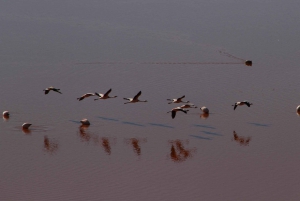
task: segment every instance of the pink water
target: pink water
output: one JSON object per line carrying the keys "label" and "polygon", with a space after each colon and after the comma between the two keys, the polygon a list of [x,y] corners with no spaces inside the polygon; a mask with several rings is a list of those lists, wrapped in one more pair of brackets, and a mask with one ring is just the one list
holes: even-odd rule
{"label": "pink water", "polygon": [[[131,29],[122,25],[112,28],[110,24],[90,24],[84,20],[80,21],[82,27],[73,23],[74,18],[34,17],[30,20],[16,11],[0,21],[6,25],[5,37],[15,44],[11,49],[6,41],[7,54],[2,54],[0,84],[0,111],[9,110],[11,115],[0,123],[0,200],[79,200],[225,200],[300,200],[299,122],[300,118],[296,113],[296,107],[300,104],[299,97],[297,51],[281,53],[271,48],[265,48],[262,40],[256,43],[257,50],[247,49],[232,45],[227,51],[225,35],[219,46],[199,42],[197,38],[183,40],[185,35],[166,31],[152,32],[143,28],[134,29],[138,42],[134,43],[128,50],[119,43],[113,51],[107,44],[107,57],[93,51],[97,49],[91,36],[106,29],[105,41],[113,43],[119,33],[128,44],[132,42]],[[178,113],[174,120],[167,112],[178,104],[168,105],[166,99],[183,96],[197,106],[207,106],[210,110],[209,116],[203,117],[199,108],[190,110],[188,114]],[[105,93],[109,88],[117,98],[95,101],[90,97],[80,101],[75,99],[87,92]],[[123,97],[132,97],[142,89],[141,100],[147,99],[147,103],[124,104]],[[82,36],[88,34],[87,44],[58,34],[75,31]],[[231,105],[246,99],[253,103],[252,107],[241,106],[234,111]],[[44,96],[43,89],[51,85],[61,89],[62,94],[51,92]],[[47,26],[55,28],[38,40],[39,34],[31,27],[38,27],[42,33],[47,33]],[[253,67],[245,66],[239,58],[252,59]],[[83,128],[79,121],[84,118],[90,119],[91,125]],[[25,122],[33,123],[29,130],[22,130],[21,125]],[[30,41],[21,38],[23,32],[15,31],[23,27],[26,32],[23,36]],[[171,52],[163,52],[169,44]],[[135,47],[144,42],[145,53],[142,47]],[[287,50],[287,46],[282,42],[282,49]],[[20,36],[11,36],[10,31]],[[189,49],[198,51],[190,54]],[[38,38],[31,38],[29,32]],[[40,43],[43,48],[36,50]]]}

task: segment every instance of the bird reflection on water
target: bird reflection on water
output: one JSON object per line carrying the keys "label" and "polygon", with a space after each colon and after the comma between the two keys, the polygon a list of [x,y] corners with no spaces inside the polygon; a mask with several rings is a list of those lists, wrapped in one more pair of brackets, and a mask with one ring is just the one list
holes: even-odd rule
{"label": "bird reflection on water", "polygon": [[3,120],[5,121],[9,121],[9,116],[5,115],[3,115]]}
{"label": "bird reflection on water", "polygon": [[172,161],[177,162],[182,162],[188,159],[189,158],[191,158],[196,151],[196,149],[195,147],[191,149],[185,148],[183,144],[189,144],[189,142],[188,140],[184,141],[177,139],[178,140],[170,141],[169,142],[171,145],[171,149],[170,156]]}
{"label": "bird reflection on water", "polygon": [[96,145],[101,145],[103,148],[106,154],[109,155],[111,154],[111,145],[115,145],[116,143],[116,138],[106,137],[101,137],[94,135],[95,136],[91,136],[93,137],[93,141],[94,141]]}
{"label": "bird reflection on water", "polygon": [[201,115],[200,113],[200,118],[203,119],[207,119],[209,117],[209,113],[202,113]]}
{"label": "bird reflection on water", "polygon": [[89,125],[81,125],[79,128],[79,135],[82,141],[89,142],[91,138],[91,135],[88,130]]}
{"label": "bird reflection on water", "polygon": [[116,143],[116,138],[103,137],[99,137],[98,135],[90,133],[90,132],[88,129],[89,125],[81,125],[79,128],[79,136],[82,142],[90,142],[91,140],[93,141],[95,145],[100,145],[103,147],[106,154],[109,155],[111,154],[111,145],[117,144]]}
{"label": "bird reflection on water", "polygon": [[244,137],[238,136],[236,132],[234,131],[233,130],[234,141],[238,142],[238,144],[240,144],[242,146],[248,146],[251,140],[251,137]]}
{"label": "bird reflection on water", "polygon": [[55,140],[51,139],[50,139],[46,136],[44,136],[44,151],[46,151],[46,152],[51,154],[55,153],[58,149],[59,145],[58,144]]}
{"label": "bird reflection on water", "polygon": [[135,155],[140,156],[141,154],[141,148],[140,143],[145,143],[147,142],[147,138],[140,138],[142,139],[134,138],[129,138],[131,139],[126,139],[124,140],[126,144],[131,144],[133,147],[133,151],[137,154]]}
{"label": "bird reflection on water", "polygon": [[26,129],[22,128],[22,132],[27,135],[30,135],[31,134],[31,130],[30,129]]}
{"label": "bird reflection on water", "polygon": [[101,143],[106,153],[109,155],[111,154],[111,148],[110,143],[108,138],[104,137],[102,138],[101,139],[102,143]]}

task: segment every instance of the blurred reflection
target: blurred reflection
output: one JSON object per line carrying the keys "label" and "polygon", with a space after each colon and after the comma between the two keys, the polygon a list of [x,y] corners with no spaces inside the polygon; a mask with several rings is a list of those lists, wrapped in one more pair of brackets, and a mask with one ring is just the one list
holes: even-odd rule
{"label": "blurred reflection", "polygon": [[106,154],[110,155],[111,153],[111,145],[113,145],[117,142],[115,142],[116,140],[115,138],[111,138],[105,137],[99,138],[98,136],[94,136],[93,138],[95,143],[98,144],[99,144],[103,147],[105,152],[106,152]]}
{"label": "blurred reflection", "polygon": [[89,125],[81,125],[79,128],[79,135],[82,141],[84,141],[89,142],[91,138],[91,135],[88,131],[88,129]]}
{"label": "blurred reflection", "polygon": [[238,136],[236,132],[234,131],[233,130],[234,141],[238,142],[241,146],[248,146],[251,139],[251,137],[244,137]]}
{"label": "blurred reflection", "polygon": [[8,121],[9,119],[9,115],[3,115],[3,119],[4,121]]}
{"label": "blurred reflection", "polygon": [[147,139],[145,138],[140,139],[136,138],[131,138],[129,139],[125,139],[125,143],[127,144],[131,144],[133,147],[133,151],[137,154],[135,155],[140,156],[141,154],[141,150],[140,143],[144,143],[147,142]]}
{"label": "blurred reflection", "polygon": [[108,138],[103,137],[102,139],[101,137],[102,143],[102,145],[106,153],[109,155],[111,154],[111,148]]}
{"label": "blurred reflection", "polygon": [[49,153],[51,154],[55,153],[58,149],[58,144],[55,140],[51,140],[46,136],[44,136],[44,150]]}
{"label": "blurred reflection", "polygon": [[31,134],[31,130],[22,128],[22,131],[23,133],[28,135]]}
{"label": "blurred reflection", "polygon": [[189,142],[187,139],[185,142],[180,140],[174,140],[169,142],[171,145],[171,150],[170,154],[171,160],[173,160],[175,162],[182,162],[191,157],[192,157],[194,152],[196,152],[196,148],[189,149],[185,148],[183,144],[189,144]]}
{"label": "blurred reflection", "polygon": [[202,113],[200,116],[201,119],[207,119],[209,117],[209,113]]}

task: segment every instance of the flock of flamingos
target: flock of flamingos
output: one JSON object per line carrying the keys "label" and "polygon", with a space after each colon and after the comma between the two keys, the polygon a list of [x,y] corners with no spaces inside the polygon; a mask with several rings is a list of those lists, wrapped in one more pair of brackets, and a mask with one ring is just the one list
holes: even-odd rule
{"label": "flock of flamingos", "polygon": [[[177,103],[186,103],[178,107],[176,107],[166,113],[171,113],[171,117],[174,119],[176,115],[177,112],[180,111],[184,113],[188,113],[186,112],[190,111],[184,108],[197,108],[196,106],[188,101],[184,101],[182,100],[186,97],[184,95],[180,97],[172,99],[166,99],[169,101],[168,104]],[[97,96],[97,98],[93,100],[103,100],[111,98],[115,98],[118,96],[109,96],[110,92],[111,93],[112,89],[109,89],[106,93],[102,94],[96,92],[94,93],[87,93],[78,98],[77,99],[77,100],[82,101],[82,100],[91,96]],[[147,100],[140,100],[139,98],[143,92],[139,91],[133,98],[123,98],[123,99],[128,101],[123,104],[142,102],[147,102]],[[247,101],[239,101],[234,104],[234,110],[239,106],[246,105],[249,107],[253,104]],[[55,88],[51,86],[43,90],[45,94],[47,94],[51,91],[53,91],[62,94],[58,88]],[[204,106],[199,109],[205,114],[208,115],[210,110],[206,107]],[[29,123],[24,123],[22,126],[23,129],[29,129],[29,127],[33,124]],[[90,125],[90,122],[86,119],[84,119],[80,121],[83,125]],[[4,110],[3,115],[5,118],[9,118],[10,113],[8,112],[10,111],[5,111]],[[300,106],[299,107],[298,105],[297,110],[299,109],[300,112]]]}

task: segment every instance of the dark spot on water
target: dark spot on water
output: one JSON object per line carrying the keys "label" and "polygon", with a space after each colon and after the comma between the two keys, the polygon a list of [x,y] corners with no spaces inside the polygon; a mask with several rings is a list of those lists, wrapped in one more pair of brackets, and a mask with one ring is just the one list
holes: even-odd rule
{"label": "dark spot on water", "polygon": [[271,125],[272,124],[267,124],[253,123],[248,123],[255,126],[264,127],[270,127]]}
{"label": "dark spot on water", "polygon": [[223,136],[222,134],[217,134],[219,133],[205,131],[201,131],[202,133],[210,135]]}
{"label": "dark spot on water", "polygon": [[157,126],[167,128],[174,128],[174,127],[162,124],[152,123],[148,123],[153,126]]}
{"label": "dark spot on water", "polygon": [[217,128],[205,125],[196,124],[193,126],[198,127],[199,127],[211,129],[215,129]]}
{"label": "dark spot on water", "polygon": [[205,137],[194,135],[190,135],[188,136],[194,137],[199,139],[208,140],[213,140],[210,138]]}
{"label": "dark spot on water", "polygon": [[133,125],[133,126],[146,127],[144,125],[135,123],[133,122],[121,122],[124,124]]}
{"label": "dark spot on water", "polygon": [[112,121],[119,121],[119,120],[111,118],[102,117],[99,116],[97,117],[103,120]]}

